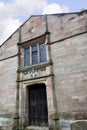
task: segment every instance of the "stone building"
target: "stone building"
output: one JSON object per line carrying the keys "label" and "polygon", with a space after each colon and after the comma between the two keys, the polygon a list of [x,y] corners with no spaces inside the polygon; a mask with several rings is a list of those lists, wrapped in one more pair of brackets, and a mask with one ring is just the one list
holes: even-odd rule
{"label": "stone building", "polygon": [[[71,13],[66,13],[47,15],[42,15],[32,16],[21,26],[1,45],[0,50],[0,114],[5,116],[11,115],[16,112],[20,114],[20,124],[26,124],[27,128],[25,129],[40,130],[51,130],[55,129],[64,130],[71,130],[71,124],[77,121],[83,120],[87,120],[87,9],[86,11]],[[75,130],[76,130],[77,126],[73,126]]]}

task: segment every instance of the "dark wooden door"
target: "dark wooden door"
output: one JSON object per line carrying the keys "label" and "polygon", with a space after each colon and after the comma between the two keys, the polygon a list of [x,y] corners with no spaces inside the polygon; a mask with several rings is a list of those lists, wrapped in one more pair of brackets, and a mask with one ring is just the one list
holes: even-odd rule
{"label": "dark wooden door", "polygon": [[29,124],[32,125],[38,125],[36,126],[43,124],[43,123],[46,124],[48,123],[48,118],[47,105],[46,90],[46,88],[44,84],[36,84],[38,85],[31,86],[29,89]]}

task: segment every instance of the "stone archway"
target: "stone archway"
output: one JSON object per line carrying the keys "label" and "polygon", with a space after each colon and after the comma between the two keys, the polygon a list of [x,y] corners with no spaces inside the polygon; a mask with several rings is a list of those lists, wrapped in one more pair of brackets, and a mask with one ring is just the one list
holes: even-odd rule
{"label": "stone archway", "polygon": [[71,124],[70,126],[71,130],[87,130],[87,120],[80,120],[78,121],[77,121]]}

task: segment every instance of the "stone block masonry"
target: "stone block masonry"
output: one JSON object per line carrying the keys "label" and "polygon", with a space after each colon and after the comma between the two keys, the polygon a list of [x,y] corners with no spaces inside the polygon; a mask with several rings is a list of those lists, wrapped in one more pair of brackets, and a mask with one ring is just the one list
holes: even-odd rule
{"label": "stone block masonry", "polygon": [[[51,130],[55,128],[55,126],[59,128],[59,130],[70,130],[70,123],[77,120],[87,120],[87,11],[82,12],[46,15],[42,15],[32,16],[19,28],[1,45],[0,50],[0,113],[7,113],[7,115],[12,114],[10,113],[18,112],[20,116],[19,122],[22,126],[26,123],[27,126],[26,129],[31,129],[36,130],[37,129],[43,130],[43,127],[39,126],[35,127],[36,126],[30,126],[30,120],[32,120],[29,114],[30,110],[30,103],[29,87],[35,87],[41,84],[41,87],[46,86],[47,106],[47,115],[46,119],[48,119],[48,126],[44,129]],[[24,67],[25,56],[25,52],[24,54],[26,48],[30,48],[31,53],[30,54],[30,59],[32,63],[32,46],[37,46],[38,64],[30,64],[29,66]],[[46,61],[40,64],[40,50],[39,46],[41,43],[45,43],[46,49]],[[57,114],[59,120],[56,124],[53,120],[53,115]],[[34,117],[38,114],[31,110],[34,115],[32,116]],[[33,70],[38,70],[36,75]],[[30,72],[32,73],[30,77]],[[42,115],[44,113],[44,109],[43,111]],[[3,122],[2,115],[1,117]],[[36,88],[33,89],[36,90]],[[33,119],[34,120],[37,118]]]}

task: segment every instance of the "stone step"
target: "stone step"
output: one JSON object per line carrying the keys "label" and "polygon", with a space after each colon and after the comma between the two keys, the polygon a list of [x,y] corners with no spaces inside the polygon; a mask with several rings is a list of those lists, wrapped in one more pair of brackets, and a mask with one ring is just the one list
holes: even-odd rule
{"label": "stone step", "polygon": [[33,126],[29,126],[24,129],[26,130],[49,130],[49,128],[47,127],[39,127],[35,126],[37,127]]}

